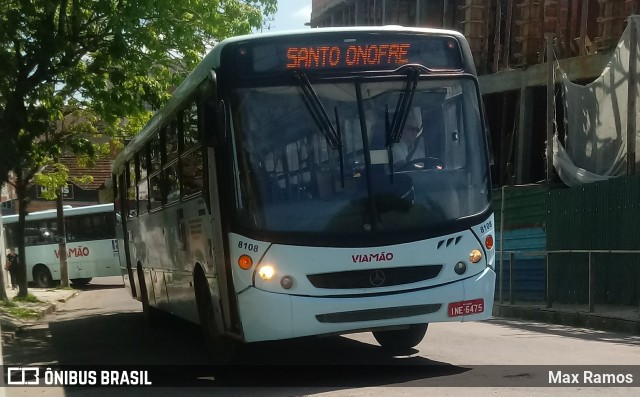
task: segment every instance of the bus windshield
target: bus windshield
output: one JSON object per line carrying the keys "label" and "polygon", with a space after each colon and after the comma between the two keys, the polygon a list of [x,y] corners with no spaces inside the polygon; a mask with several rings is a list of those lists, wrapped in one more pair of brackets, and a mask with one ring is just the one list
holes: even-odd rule
{"label": "bus windshield", "polygon": [[327,79],[288,85],[234,89],[231,101],[236,220],[245,228],[272,232],[301,232],[322,235],[370,235],[374,233],[432,230],[448,223],[482,213],[489,207],[489,183],[486,147],[480,112],[478,89],[473,79],[467,76],[443,77],[419,77],[409,93],[406,78],[396,76],[364,79]]}

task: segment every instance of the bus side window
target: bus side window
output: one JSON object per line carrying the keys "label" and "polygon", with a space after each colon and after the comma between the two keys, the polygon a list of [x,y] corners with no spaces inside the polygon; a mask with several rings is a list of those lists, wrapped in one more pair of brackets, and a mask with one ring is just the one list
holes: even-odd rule
{"label": "bus side window", "polygon": [[68,217],[66,218],[65,219],[65,227],[66,237],[68,242],[74,242],[78,241],[78,232],[77,217]]}
{"label": "bus side window", "polygon": [[136,164],[137,201],[138,212],[141,214],[147,213],[149,204],[149,192],[148,179],[147,181],[149,167],[148,166],[148,147],[144,146],[137,156],[138,160]]}
{"label": "bus side window", "polygon": [[136,182],[136,162],[132,161],[127,164],[126,175],[126,183],[123,188],[123,210],[121,215],[128,218],[135,217],[137,213],[136,190],[137,189]]}
{"label": "bus side window", "polygon": [[186,154],[181,157],[181,177],[183,194],[184,198],[201,192],[203,188],[204,178],[204,166],[202,150],[199,148]]}
{"label": "bus side window", "polygon": [[193,103],[182,112],[182,122],[180,134],[183,142],[182,152],[185,152],[198,145],[200,141],[198,126],[198,109],[196,103]]}
{"label": "bus side window", "polygon": [[174,119],[170,124],[164,127],[165,144],[166,160],[168,162],[175,160],[178,156],[179,150],[178,127],[177,120]]}
{"label": "bus side window", "polygon": [[155,136],[151,139],[149,147],[150,166],[149,189],[149,202],[150,204],[149,211],[160,208],[164,202],[163,176],[162,163],[164,156],[163,150],[161,142],[162,140],[159,132],[156,132]]}

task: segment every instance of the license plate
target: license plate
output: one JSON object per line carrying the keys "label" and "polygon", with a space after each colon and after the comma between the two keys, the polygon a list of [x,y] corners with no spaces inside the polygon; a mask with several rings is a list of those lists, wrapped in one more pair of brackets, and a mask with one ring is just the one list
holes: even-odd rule
{"label": "license plate", "polygon": [[449,303],[448,308],[448,317],[454,317],[482,313],[484,310],[484,299],[476,299],[474,300],[464,301]]}

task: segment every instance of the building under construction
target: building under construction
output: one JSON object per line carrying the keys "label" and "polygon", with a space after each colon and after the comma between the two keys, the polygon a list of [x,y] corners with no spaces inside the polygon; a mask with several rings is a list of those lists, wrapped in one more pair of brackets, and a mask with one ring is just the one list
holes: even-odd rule
{"label": "building under construction", "polygon": [[[547,153],[551,153],[554,132],[564,142],[568,129],[565,90],[554,72],[561,69],[572,83],[585,84],[601,77],[616,52],[625,45],[618,45],[628,24],[637,24],[636,19],[630,17],[638,8],[638,0],[312,0],[311,27],[394,25],[452,29],[465,34],[473,53],[485,106],[494,158],[492,173],[496,219],[502,241],[496,247],[509,259],[509,250],[515,254],[515,270],[508,268],[499,285],[510,291],[510,300],[542,300],[580,304],[589,303],[589,310],[594,311],[594,303],[618,303],[638,306],[640,302],[640,255],[631,253],[640,249],[640,234],[636,226],[640,218],[640,179],[632,175],[568,189],[560,180]],[[613,110],[614,116],[627,113],[629,117],[618,118],[616,128],[637,139],[635,104],[625,92],[623,105]],[[635,151],[624,143],[628,160],[627,174],[633,175],[636,164]],[[629,69],[621,74],[625,84],[636,88],[637,80],[628,60]],[[637,36],[635,28],[632,34],[635,45],[626,45],[628,59],[636,59]],[[588,268],[586,252],[590,250],[628,250],[617,254],[589,253]],[[524,251],[547,252],[541,256],[518,256]],[[592,125],[602,122],[601,115],[584,123]],[[569,250],[586,250],[578,255]],[[583,106],[578,100],[573,108]]]}
{"label": "building under construction", "polygon": [[457,30],[465,35],[473,52],[492,136],[495,161],[493,180],[496,186],[539,182],[546,179],[546,91],[547,79],[545,37],[552,33],[554,59],[561,59],[563,67],[572,81],[585,82],[598,77],[609,60],[612,49],[617,45],[636,0],[358,0],[312,0],[311,27],[386,25],[416,26]]}

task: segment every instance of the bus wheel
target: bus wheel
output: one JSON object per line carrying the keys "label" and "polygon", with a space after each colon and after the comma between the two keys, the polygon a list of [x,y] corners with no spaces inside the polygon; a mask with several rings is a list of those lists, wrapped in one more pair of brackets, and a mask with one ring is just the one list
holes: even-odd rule
{"label": "bus wheel", "polygon": [[71,279],[70,282],[75,286],[85,286],[89,284],[92,279],[93,278],[78,278],[74,279]]}
{"label": "bus wheel", "polygon": [[373,335],[383,349],[394,352],[400,352],[408,350],[414,347],[420,343],[424,337],[428,328],[428,324],[413,324],[406,329],[382,331],[374,331]]}
{"label": "bus wheel", "polygon": [[238,347],[238,342],[229,338],[220,335],[216,327],[216,316],[210,291],[207,283],[201,275],[197,282],[196,296],[199,318],[205,345],[212,363],[221,365],[230,363],[234,356]]}
{"label": "bus wheel", "polygon": [[34,268],[33,273],[33,279],[36,287],[43,288],[49,288],[52,284],[52,278],[51,274],[49,270],[45,265],[39,265]]}

